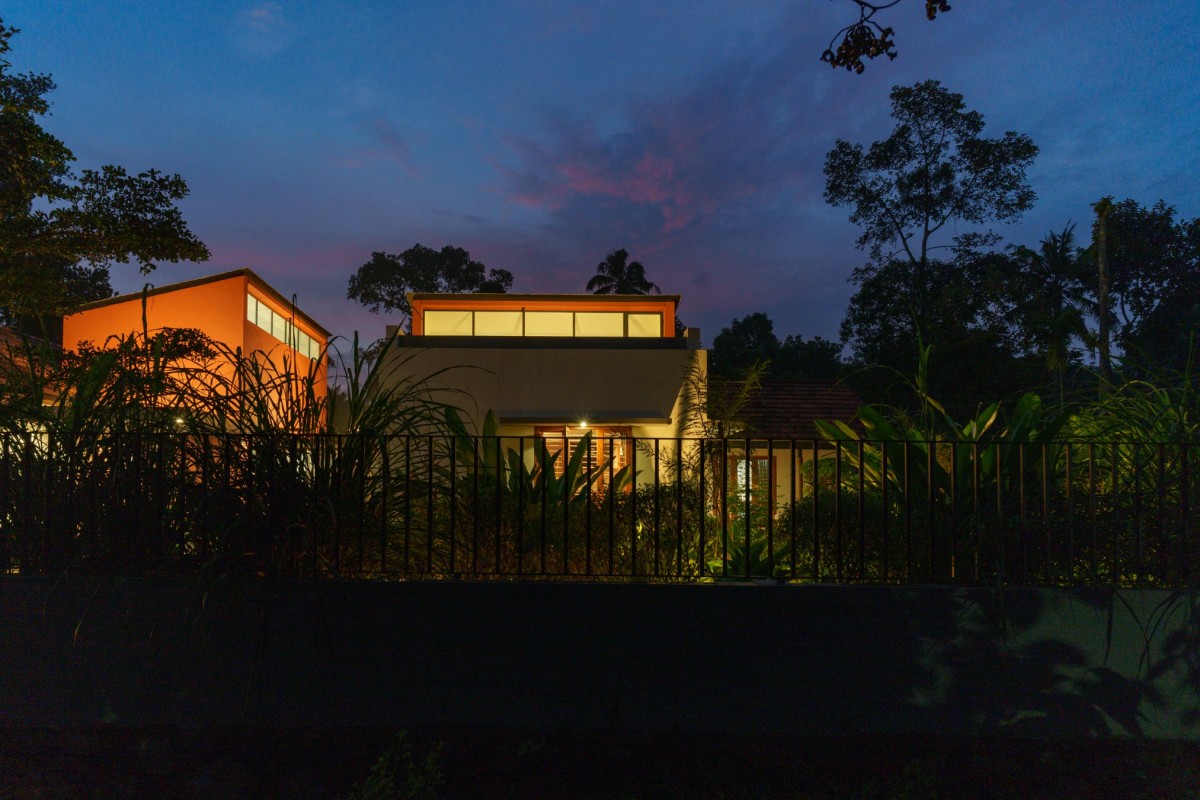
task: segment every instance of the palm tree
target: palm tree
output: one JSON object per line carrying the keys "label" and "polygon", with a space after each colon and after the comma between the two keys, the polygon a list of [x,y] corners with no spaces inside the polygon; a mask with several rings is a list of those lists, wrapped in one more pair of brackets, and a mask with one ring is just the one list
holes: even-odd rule
{"label": "palm tree", "polygon": [[596,268],[596,275],[589,280],[586,290],[595,294],[657,294],[661,291],[657,285],[647,280],[643,265],[636,261],[628,262],[628,252],[623,248],[609,254]]}
{"label": "palm tree", "polygon": [[1071,341],[1076,338],[1090,346],[1095,338],[1086,323],[1086,316],[1094,304],[1087,295],[1084,271],[1091,255],[1076,245],[1073,224],[1068,224],[1061,233],[1049,233],[1037,251],[1018,246],[1015,253],[1020,265],[1020,277],[1009,287],[1018,295],[1011,315],[1020,319],[1032,344],[1042,352],[1048,370],[1055,374],[1059,383],[1060,399],[1063,392],[1064,376],[1071,359]]}

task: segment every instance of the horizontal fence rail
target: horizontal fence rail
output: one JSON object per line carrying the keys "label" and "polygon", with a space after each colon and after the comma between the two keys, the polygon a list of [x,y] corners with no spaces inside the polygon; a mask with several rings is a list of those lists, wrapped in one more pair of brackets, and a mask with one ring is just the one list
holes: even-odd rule
{"label": "horizontal fence rail", "polygon": [[690,439],[420,436],[126,434],[87,438],[11,432],[0,436],[0,570],[32,574],[67,571],[141,573],[243,568],[271,575],[347,578],[510,578],[787,581],[833,583],[1195,587],[1199,550],[1193,525],[1195,443]]}

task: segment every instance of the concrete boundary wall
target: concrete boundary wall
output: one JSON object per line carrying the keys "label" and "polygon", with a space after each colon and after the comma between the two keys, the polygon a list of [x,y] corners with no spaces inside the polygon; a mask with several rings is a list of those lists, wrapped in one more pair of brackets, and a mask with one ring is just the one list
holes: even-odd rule
{"label": "concrete boundary wall", "polygon": [[508,582],[316,583],[34,578],[0,577],[0,727],[103,725],[371,727],[464,726],[549,730],[818,735],[889,733],[956,734],[1109,735],[1200,740],[1200,597],[1163,591],[1019,590],[807,586],[524,583]]}

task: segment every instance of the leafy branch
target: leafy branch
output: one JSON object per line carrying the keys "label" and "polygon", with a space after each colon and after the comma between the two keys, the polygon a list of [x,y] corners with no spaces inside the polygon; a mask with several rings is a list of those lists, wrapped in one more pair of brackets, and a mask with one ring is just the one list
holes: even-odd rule
{"label": "leafy branch", "polygon": [[[891,61],[896,58],[895,44],[892,38],[894,31],[891,27],[884,27],[873,19],[878,12],[897,6],[902,0],[874,3],[867,0],[849,0],[859,8],[859,19],[836,33],[832,38],[829,46],[820,58],[836,69],[841,67],[860,75],[865,69],[864,58],[873,59],[885,54]],[[925,0],[927,20],[933,21],[939,12],[948,12],[952,7],[944,0]]]}

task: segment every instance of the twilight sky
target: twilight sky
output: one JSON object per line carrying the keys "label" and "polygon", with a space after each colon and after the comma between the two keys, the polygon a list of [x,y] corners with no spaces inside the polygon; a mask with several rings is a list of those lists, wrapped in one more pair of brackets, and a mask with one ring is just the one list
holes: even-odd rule
{"label": "twilight sky", "polygon": [[[604,254],[624,246],[666,293],[682,293],[681,318],[702,327],[706,343],[735,317],[766,310],[779,333],[834,338],[852,288],[846,278],[865,256],[854,249],[857,228],[823,201],[823,157],[838,137],[866,144],[890,133],[889,88],[936,77],[987,118],[986,136],[1013,130],[1029,134],[1042,150],[1029,176],[1039,201],[1019,224],[999,228],[1008,241],[1031,245],[1073,219],[1086,237],[1090,203],[1106,193],[1150,204],[1162,197],[1189,217],[1200,216],[1200,6],[1195,0],[956,1],[953,11],[927,23],[920,0],[909,0],[883,18],[897,29],[898,59],[871,63],[861,77],[834,70],[817,60],[834,32],[857,16],[847,0],[591,0],[409,0],[405,2],[204,2],[7,0],[3,21],[22,29],[10,54],[16,70],[52,73],[59,86],[47,127],[74,150],[80,168],[109,163],[181,173],[192,187],[183,214],[214,255],[206,265],[166,265],[149,278],[158,285],[248,265],[336,333],[379,337],[387,320],[345,299],[347,278],[375,250],[399,252],[414,244],[463,246],[484,263],[512,271],[517,292],[581,292]],[[113,283],[122,292],[139,290],[144,279],[118,264]]]}

